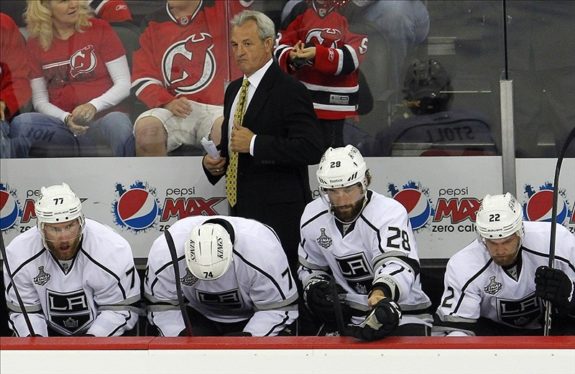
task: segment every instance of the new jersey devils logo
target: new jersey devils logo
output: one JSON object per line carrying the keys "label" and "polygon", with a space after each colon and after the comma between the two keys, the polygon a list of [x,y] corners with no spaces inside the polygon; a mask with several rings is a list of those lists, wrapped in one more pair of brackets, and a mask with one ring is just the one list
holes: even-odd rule
{"label": "new jersey devils logo", "polygon": [[212,36],[206,32],[198,34],[194,34],[185,40],[177,43],[167,50],[163,62],[163,72],[165,81],[171,86],[177,87],[174,92],[184,94],[190,94],[200,91],[208,85],[214,77],[216,72],[216,67],[215,58],[213,52],[214,45]]}
{"label": "new jersey devils logo", "polygon": [[70,73],[73,78],[76,78],[78,75],[92,72],[96,68],[97,61],[93,45],[88,45],[73,54],[70,58]]}
{"label": "new jersey devils logo", "polygon": [[305,42],[306,46],[311,44],[312,45],[322,45],[328,48],[337,48],[338,44],[342,37],[340,30],[331,28],[320,29],[318,28],[316,29],[312,29],[307,33]]}

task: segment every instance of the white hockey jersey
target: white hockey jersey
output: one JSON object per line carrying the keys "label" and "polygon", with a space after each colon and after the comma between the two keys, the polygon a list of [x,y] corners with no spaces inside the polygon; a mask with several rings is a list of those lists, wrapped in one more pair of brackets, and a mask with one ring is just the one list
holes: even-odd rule
{"label": "white hockey jersey", "polygon": [[[437,335],[454,333],[470,335],[475,335],[476,322],[481,317],[512,328],[531,330],[543,328],[544,301],[535,296],[535,272],[538,266],[548,266],[550,235],[550,222],[524,222],[525,234],[522,243],[519,265],[516,271],[516,279],[501,267],[493,262],[485,245],[477,239],[451,257],[447,265],[444,281],[444,291],[437,311],[433,334]],[[562,226],[558,224],[556,239],[556,258],[554,267],[563,271],[570,279],[575,281],[575,236]]]}
{"label": "white hockey jersey", "polygon": [[[194,309],[210,320],[225,323],[249,321],[243,330],[255,336],[275,336],[298,318],[297,301],[298,297],[296,285],[290,271],[285,254],[277,237],[272,229],[254,220],[236,217],[202,216],[191,216],[178,221],[169,228],[176,250],[183,296],[188,302],[188,306]],[[178,305],[173,264],[164,235],[155,240],[149,253],[145,284],[145,296],[149,304],[148,315],[149,322],[157,327],[163,336],[177,336],[186,327]],[[235,234],[235,240],[232,263],[226,273],[217,279],[207,281],[196,278],[187,268],[184,253],[184,242],[188,239],[192,229],[207,220],[221,217],[232,224]]]}
{"label": "white hockey jersey", "polygon": [[[421,289],[418,250],[406,210],[399,202],[370,190],[367,193],[368,202],[357,220],[344,234],[340,224],[337,223],[323,199],[316,199],[307,205],[301,220],[301,240],[299,250],[300,267],[298,273],[304,287],[314,277],[331,272],[336,282],[347,291],[346,302],[353,309],[367,313],[369,309],[367,301],[369,293],[373,284],[380,281],[397,286],[398,292],[395,298],[404,313],[400,324],[413,323],[423,323],[431,327],[431,315],[428,310],[431,305],[430,299]],[[363,319],[353,318],[351,322],[358,323]]]}
{"label": "white hockey jersey", "polygon": [[10,278],[4,265],[4,277],[7,306],[10,312],[9,325],[17,336],[26,336],[30,334],[15,294],[15,286],[19,292],[35,333],[44,336],[49,336],[48,327],[57,334],[68,335],[91,334],[97,336],[118,336],[135,327],[138,319],[137,303],[140,299],[140,281],[134,265],[133,254],[129,243],[109,227],[87,218],[79,250],[67,272],[44,246],[39,230],[34,227],[13,239],[6,249],[7,260],[14,279]]}

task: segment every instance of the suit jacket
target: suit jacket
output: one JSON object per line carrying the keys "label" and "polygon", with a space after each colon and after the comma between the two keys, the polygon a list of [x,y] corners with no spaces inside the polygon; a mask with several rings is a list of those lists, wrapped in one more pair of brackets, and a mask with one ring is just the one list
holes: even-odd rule
{"label": "suit jacket", "polygon": [[[231,215],[255,219],[272,227],[278,234],[291,263],[297,262],[297,245],[299,241],[299,220],[307,203],[311,200],[308,172],[308,165],[318,163],[324,150],[321,133],[314,112],[312,101],[304,85],[294,78],[282,72],[275,61],[265,73],[250,102],[243,117],[243,124],[257,135],[254,148],[254,157],[247,153],[238,154],[238,167],[237,204],[231,211]],[[224,108],[224,123],[222,128],[221,155],[229,160],[228,149],[229,134],[228,123],[234,113],[230,113],[233,101],[241,87],[242,78],[230,83],[225,93]],[[215,184],[221,177],[215,177],[205,170],[210,183]]]}

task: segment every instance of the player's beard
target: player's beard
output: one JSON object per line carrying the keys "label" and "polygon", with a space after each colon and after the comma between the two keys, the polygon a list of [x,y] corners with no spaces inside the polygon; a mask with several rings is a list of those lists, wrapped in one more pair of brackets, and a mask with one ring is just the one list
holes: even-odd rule
{"label": "player's beard", "polygon": [[77,237],[69,240],[55,242],[47,240],[46,241],[48,248],[54,257],[59,260],[64,261],[74,258],[79,248],[79,244],[81,237],[81,233]]}
{"label": "player's beard", "polygon": [[339,206],[332,206],[332,210],[334,214],[337,219],[344,223],[350,223],[354,221],[363,209],[365,200],[365,195],[363,195],[361,199],[352,204],[350,204]]}

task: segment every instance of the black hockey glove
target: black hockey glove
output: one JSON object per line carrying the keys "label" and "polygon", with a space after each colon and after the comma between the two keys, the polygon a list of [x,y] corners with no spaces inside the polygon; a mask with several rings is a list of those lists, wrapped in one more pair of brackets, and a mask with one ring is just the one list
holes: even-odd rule
{"label": "black hockey glove", "polygon": [[384,298],[377,303],[372,310],[361,324],[356,326],[348,326],[348,334],[362,340],[371,341],[381,339],[389,335],[395,330],[399,323],[402,314],[399,305],[394,301],[389,298]]}
{"label": "black hockey glove", "polygon": [[575,311],[575,301],[573,295],[573,282],[563,271],[545,266],[541,266],[537,268],[535,275],[536,296],[540,297],[545,300],[551,301],[555,307],[564,308],[570,311]]}
{"label": "black hockey glove", "polygon": [[231,337],[242,337],[251,336],[253,335],[249,332],[239,331],[237,332],[232,332],[226,333],[222,336]]}
{"label": "black hockey glove", "polygon": [[[336,319],[333,300],[329,281],[324,278],[315,278],[307,284],[304,290],[304,301],[311,312],[324,322],[331,323],[335,323]],[[343,301],[346,291],[340,286],[336,284],[340,304],[344,313],[344,320],[345,318],[346,312],[349,308]]]}

